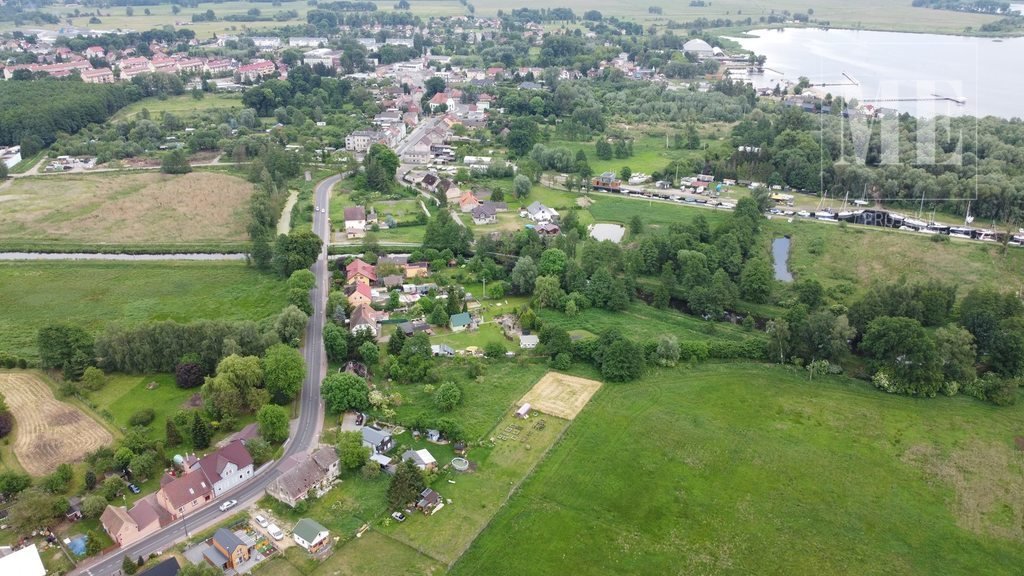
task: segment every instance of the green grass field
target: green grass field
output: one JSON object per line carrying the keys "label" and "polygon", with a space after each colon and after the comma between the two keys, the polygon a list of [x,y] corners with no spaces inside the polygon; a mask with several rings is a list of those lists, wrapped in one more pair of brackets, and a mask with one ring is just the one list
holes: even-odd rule
{"label": "green grass field", "polygon": [[144,108],[148,110],[153,120],[158,122],[162,113],[169,112],[182,117],[189,116],[196,112],[218,109],[240,109],[244,107],[240,95],[226,94],[216,93],[218,94],[205,94],[202,99],[197,100],[189,94],[168,97],[162,100],[154,97],[142,99],[127,106],[116,113],[109,121],[131,120],[139,116]]}
{"label": "green grass field", "polygon": [[332,555],[310,572],[302,571],[297,566],[304,568],[309,564],[301,558],[278,558],[260,566],[254,573],[261,576],[299,576],[307,574],[313,576],[361,576],[367,574],[373,574],[401,576],[421,576],[444,573],[442,566],[429,557],[392,538],[375,531],[370,530],[357,540],[353,540],[336,549]]}
{"label": "green grass field", "polygon": [[0,351],[35,358],[35,339],[39,328],[53,322],[66,322],[81,325],[95,332],[111,321],[130,323],[166,319],[185,321],[200,319],[263,319],[279,312],[285,306],[284,283],[273,276],[260,273],[238,262],[151,262],[56,261],[52,262],[0,262]]}
{"label": "green grass field", "polygon": [[885,395],[853,380],[821,378],[810,384],[799,370],[751,364],[706,364],[697,368],[657,371],[637,383],[604,386],[576,419],[565,437],[455,566],[452,574],[533,574],[729,574],[1016,574],[1022,561],[1024,505],[1017,496],[1024,485],[1022,459],[1013,446],[1024,406],[1000,408],[965,398],[923,400]]}
{"label": "green grass field", "polygon": [[[804,13],[813,8],[815,18],[830,22],[833,27],[907,31],[914,32],[941,32],[958,33],[968,26],[978,27],[982,24],[993,21],[996,17],[911,7],[910,2],[895,3],[884,0],[870,0],[854,3],[837,0],[780,0],[769,2],[746,0],[717,0],[705,3],[703,7],[694,6],[687,2],[666,2],[636,3],[617,0],[568,0],[557,5],[572,8],[578,17],[588,10],[599,10],[603,15],[629,18],[647,27],[652,24],[664,26],[669,19],[679,22],[692,21],[699,18],[730,18],[738,21],[751,16],[755,27],[761,17],[787,10],[791,12]],[[508,11],[511,7],[552,8],[551,4],[542,0],[522,0],[512,5],[496,0],[479,0],[473,3],[479,16],[493,16],[500,10]],[[662,15],[648,14],[648,6],[659,6],[664,11]]]}
{"label": "green grass field", "polygon": [[[509,406],[505,416],[491,432],[491,437],[496,437],[510,425],[519,425],[523,427],[517,439],[498,439],[495,443],[472,449],[466,457],[478,465],[474,473],[447,472],[432,486],[447,500],[452,501],[441,510],[428,518],[416,512],[402,524],[391,523],[378,529],[448,565],[457,560],[503,505],[511,492],[527,477],[569,425],[568,421],[542,414],[528,421],[516,420]],[[439,451],[429,447],[441,466],[451,459],[435,455]]]}
{"label": "green grass field", "polygon": [[769,222],[768,229],[774,236],[790,235],[792,239],[790,261],[790,268],[796,278],[813,278],[828,286],[847,284],[860,291],[875,282],[889,282],[904,276],[908,280],[938,279],[958,284],[962,293],[977,285],[990,285],[1014,291],[1021,287],[1021,271],[1024,266],[1024,250],[1011,246],[1004,251],[998,244],[955,240],[939,243],[919,234],[870,227],[850,226],[845,228],[816,222],[795,221],[791,224],[777,219]]}
{"label": "green grass field", "polygon": [[575,317],[569,317],[560,312],[547,309],[538,310],[538,316],[545,322],[571,330],[583,330],[595,334],[600,334],[610,329],[618,330],[622,334],[630,337],[653,341],[663,334],[675,334],[680,341],[714,340],[735,341],[763,337],[760,333],[747,330],[739,326],[722,322],[710,322],[672,310],[660,310],[639,302],[635,302],[623,311],[615,312],[591,308],[580,313]]}

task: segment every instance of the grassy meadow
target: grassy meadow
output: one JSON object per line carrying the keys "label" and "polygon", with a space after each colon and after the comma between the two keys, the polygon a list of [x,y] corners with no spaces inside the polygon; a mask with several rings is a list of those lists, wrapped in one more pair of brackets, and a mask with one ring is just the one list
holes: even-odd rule
{"label": "grassy meadow", "polygon": [[187,94],[172,96],[161,99],[154,97],[143,99],[128,105],[117,112],[110,121],[114,122],[124,120],[138,119],[143,109],[148,110],[154,122],[160,119],[160,114],[168,112],[181,116],[188,116],[197,112],[220,109],[240,109],[244,107],[240,95],[223,93],[204,94],[203,98],[198,100]]}
{"label": "grassy meadow", "polygon": [[658,370],[636,383],[604,386],[572,424],[567,434],[453,568],[452,574],[521,574],[527,566],[531,574],[661,574],[1008,574],[1017,572],[1022,560],[1024,507],[1017,495],[1024,486],[1024,460],[1013,446],[1024,407],[999,408],[967,398],[925,400],[888,396],[847,378],[821,378],[809,383],[803,371],[755,364],[707,364],[691,369]]}
{"label": "grassy meadow", "polygon": [[185,250],[196,246],[236,248],[246,243],[249,200],[254,187],[242,178],[215,172],[196,172],[179,176],[148,172],[73,174],[24,178],[13,181],[3,192],[4,210],[0,212],[0,243],[30,244],[37,249],[83,246],[122,245],[157,245],[164,247],[180,246]]}
{"label": "grassy meadow", "polygon": [[846,285],[856,291],[866,288],[876,282],[885,282],[904,277],[908,280],[937,279],[958,284],[962,293],[977,285],[990,285],[1006,290],[1021,289],[1021,271],[1024,266],[1024,249],[1011,247],[1004,249],[999,244],[953,239],[947,242],[933,242],[931,237],[913,233],[863,226],[841,226],[805,221],[788,222],[776,219],[768,222],[768,230],[776,236],[787,235],[792,237],[790,266],[795,278],[814,278],[827,287]]}
{"label": "grassy meadow", "polygon": [[129,323],[167,319],[186,321],[198,319],[262,319],[278,313],[285,305],[284,283],[276,278],[256,271],[239,262],[164,262],[53,261],[49,262],[0,262],[0,350],[17,355],[36,358],[35,342],[38,329],[52,322],[69,322],[97,332],[107,323],[113,321]]}

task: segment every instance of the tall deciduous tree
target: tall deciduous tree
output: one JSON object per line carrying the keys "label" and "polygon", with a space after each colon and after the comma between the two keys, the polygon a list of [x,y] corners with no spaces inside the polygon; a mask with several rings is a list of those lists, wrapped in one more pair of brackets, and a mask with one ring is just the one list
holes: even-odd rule
{"label": "tall deciduous tree", "polygon": [[941,375],[933,341],[918,321],[910,318],[881,316],[870,323],[862,341],[860,347],[872,360],[876,370],[884,370],[894,382],[895,390],[912,395],[934,395],[941,383]]}
{"label": "tall deciduous tree", "polygon": [[368,447],[363,444],[362,437],[360,432],[353,431],[349,432],[339,432],[336,447],[342,467],[350,470],[358,469],[366,463],[370,455]]}
{"label": "tall deciduous tree", "polygon": [[321,394],[329,411],[340,413],[350,409],[363,410],[369,408],[369,390],[364,379],[349,373],[335,373],[328,376],[323,382],[321,389]]}
{"label": "tall deciduous tree", "polygon": [[276,444],[284,441],[289,436],[289,418],[286,409],[280,406],[269,404],[262,407],[257,414],[257,420],[259,425],[260,435],[269,442]]}
{"label": "tall deciduous tree", "polygon": [[295,398],[301,389],[306,368],[301,352],[282,343],[268,348],[262,362],[266,388],[274,402],[285,405]]}
{"label": "tall deciduous tree", "polygon": [[161,164],[161,172],[168,174],[187,174],[193,170],[188,160],[188,157],[184,149],[176,149],[165,154],[162,159]]}

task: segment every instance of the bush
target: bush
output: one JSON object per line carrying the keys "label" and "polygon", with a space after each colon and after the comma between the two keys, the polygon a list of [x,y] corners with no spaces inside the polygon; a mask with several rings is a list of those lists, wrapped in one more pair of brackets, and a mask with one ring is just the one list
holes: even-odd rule
{"label": "bush", "polygon": [[138,411],[131,415],[128,423],[132,426],[147,426],[152,423],[155,417],[155,413],[153,409],[147,408]]}
{"label": "bush", "polygon": [[567,370],[571,367],[572,361],[572,357],[570,353],[566,352],[562,352],[557,354],[554,358],[552,362],[552,367],[557,370]]}
{"label": "bush", "polygon": [[186,362],[177,365],[175,370],[176,382],[177,386],[184,389],[194,388],[203,384],[204,380],[204,375],[202,367],[198,363]]}
{"label": "bush", "polygon": [[683,341],[678,343],[679,353],[679,358],[684,361],[689,362],[700,362],[708,359],[710,355],[707,341]]}
{"label": "bush", "polygon": [[13,414],[9,411],[0,412],[0,438],[4,438],[6,436],[13,430],[14,422]]}
{"label": "bush", "polygon": [[486,344],[484,348],[484,353],[487,358],[501,358],[505,356],[506,352],[506,347],[500,342],[494,341]]}

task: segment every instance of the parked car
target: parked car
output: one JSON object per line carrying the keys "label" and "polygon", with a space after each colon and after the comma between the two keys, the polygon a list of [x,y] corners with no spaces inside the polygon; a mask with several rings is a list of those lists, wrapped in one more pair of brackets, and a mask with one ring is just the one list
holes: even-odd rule
{"label": "parked car", "polygon": [[220,505],[219,508],[220,511],[226,511],[233,507],[237,504],[237,500],[228,500]]}
{"label": "parked car", "polygon": [[140,489],[134,484],[129,482],[128,486],[129,490],[134,494],[138,494],[140,493]]}
{"label": "parked car", "polygon": [[264,516],[260,515],[256,515],[254,519],[259,526],[265,528],[268,526],[268,522],[266,518]]}
{"label": "parked car", "polygon": [[396,521],[400,522],[404,522],[406,518],[405,515],[400,512],[396,511],[391,514],[391,515]]}
{"label": "parked car", "polygon": [[279,527],[275,524],[271,524],[266,528],[271,537],[279,541],[284,538],[284,534]]}

